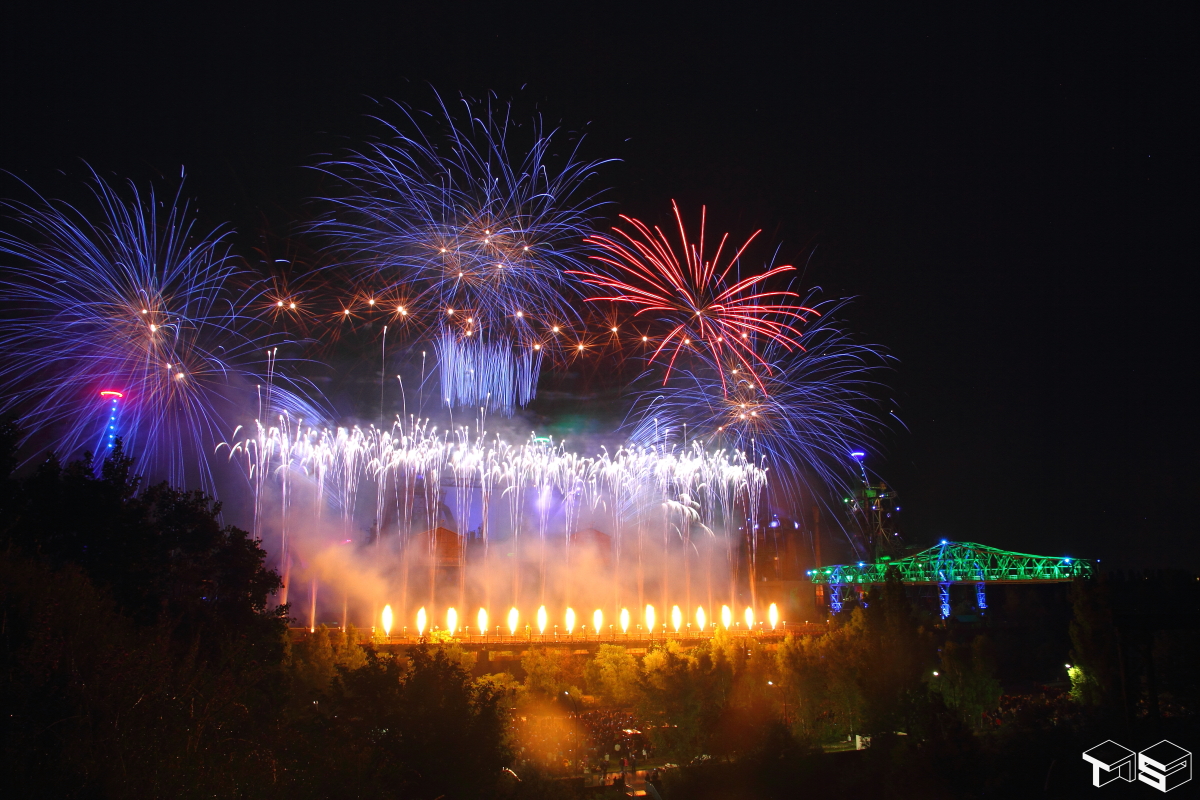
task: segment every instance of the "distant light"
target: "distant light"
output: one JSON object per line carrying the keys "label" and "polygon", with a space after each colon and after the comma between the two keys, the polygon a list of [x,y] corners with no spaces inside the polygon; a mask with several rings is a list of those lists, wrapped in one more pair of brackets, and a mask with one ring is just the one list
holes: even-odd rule
{"label": "distant light", "polygon": [[866,453],[862,451],[855,451],[850,453],[851,457],[857,460],[861,460],[861,459],[865,458]]}
{"label": "distant light", "polygon": [[109,397],[118,399],[123,398],[123,394],[121,392],[113,390],[103,390],[100,392],[100,396],[105,397]]}
{"label": "distant light", "polygon": [[932,672],[933,676],[939,676],[939,672],[937,671]]}
{"label": "distant light", "polygon": [[947,540],[943,539],[942,541],[941,539],[941,544],[945,545],[946,544],[948,543]]}

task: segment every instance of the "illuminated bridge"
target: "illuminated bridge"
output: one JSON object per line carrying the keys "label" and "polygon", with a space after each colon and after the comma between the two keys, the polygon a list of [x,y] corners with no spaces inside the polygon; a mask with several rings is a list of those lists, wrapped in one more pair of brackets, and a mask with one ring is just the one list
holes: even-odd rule
{"label": "illuminated bridge", "polygon": [[943,540],[940,544],[912,556],[893,560],[885,556],[877,562],[821,567],[807,571],[812,582],[829,586],[830,606],[835,613],[840,611],[850,591],[861,591],[871,585],[884,584],[888,567],[895,567],[904,584],[938,585],[941,615],[943,619],[950,615],[950,585],[955,584],[975,584],[978,609],[987,609],[986,588],[987,583],[1002,584],[1064,582],[1080,577],[1093,577],[1094,569],[1092,561],[1067,557],[1049,557],[1012,552],[968,542],[951,542]]}

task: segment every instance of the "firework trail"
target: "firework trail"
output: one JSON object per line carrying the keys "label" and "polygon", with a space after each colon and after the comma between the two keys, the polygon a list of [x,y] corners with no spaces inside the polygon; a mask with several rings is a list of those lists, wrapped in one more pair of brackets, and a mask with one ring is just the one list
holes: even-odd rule
{"label": "firework trail", "polygon": [[18,413],[39,447],[47,446],[66,459],[87,448],[104,452],[119,436],[149,476],[213,489],[207,457],[229,430],[224,421],[237,411],[288,407],[296,396],[274,385],[276,342],[239,310],[250,306],[254,290],[245,273],[228,254],[222,230],[198,231],[192,211],[180,195],[161,199],[152,190],[144,196],[131,184],[123,194],[93,173],[91,187],[100,214],[94,221],[76,207],[38,197],[34,204],[11,202],[3,204],[27,235],[0,234],[0,254],[6,256],[0,286],[0,314],[6,330],[0,345],[0,382],[6,395],[2,410]]}
{"label": "firework trail", "polygon": [[649,359],[669,358],[663,381],[667,382],[680,354],[703,353],[713,360],[734,360],[754,377],[772,372],[772,365],[755,351],[755,342],[768,341],[788,351],[802,350],[798,325],[820,314],[816,309],[792,302],[800,297],[793,291],[768,289],[764,283],[795,268],[781,264],[743,278],[737,270],[742,256],[759,234],[755,231],[738,249],[727,248],[729,235],[722,236],[711,256],[706,252],[706,209],[702,209],[698,240],[690,240],[677,204],[672,204],[680,238],[678,251],[661,229],[623,215],[622,219],[634,229],[613,228],[616,238],[600,234],[585,240],[605,252],[591,257],[609,269],[610,274],[581,270],[571,270],[583,283],[617,292],[613,295],[589,298],[589,302],[613,302],[636,306],[635,316],[654,314],[668,329]]}
{"label": "firework trail", "polygon": [[581,250],[597,200],[583,189],[599,163],[579,160],[576,142],[560,160],[551,151],[560,131],[545,129],[539,118],[522,127],[512,119],[510,107],[476,106],[464,99],[457,115],[438,97],[439,114],[421,118],[401,108],[403,127],[381,120],[387,137],[322,167],[344,184],[345,194],[332,199],[335,215],[316,227],[348,253],[360,281],[386,296],[404,298],[395,304],[407,316],[424,311],[439,360],[443,403],[449,406],[483,407],[509,413],[533,399],[544,354],[555,351],[558,329],[581,319],[572,302],[577,296],[563,269],[583,265]]}
{"label": "firework trail", "polygon": [[[481,595],[490,599],[506,595],[513,604],[521,597],[522,575],[529,579],[540,603],[547,602],[548,576],[573,562],[569,539],[585,509],[612,508],[615,537],[630,536],[632,550],[639,553],[655,528],[655,549],[661,542],[663,588],[672,563],[667,554],[681,551],[687,575],[692,541],[700,535],[721,543],[714,549],[736,566],[738,519],[757,519],[766,472],[748,461],[744,454],[707,448],[697,441],[688,447],[624,447],[587,456],[571,452],[560,442],[534,437],[512,445],[481,430],[473,436],[468,427],[444,432],[419,419],[397,420],[389,432],[370,427],[329,429],[296,425],[283,416],[275,426],[259,425],[249,437],[227,443],[230,458],[244,462],[258,494],[277,485],[277,512],[256,504],[264,518],[279,513],[278,548],[285,562],[291,549],[289,496],[300,480],[313,488],[319,505],[341,506],[344,517],[352,516],[356,497],[364,490],[383,504],[374,511],[380,525],[370,551],[385,560],[399,547],[402,608],[414,598],[413,584],[425,583],[425,603],[437,603],[436,539],[427,534],[439,524],[436,511],[451,491],[459,520],[466,521],[473,507],[483,512],[481,567],[491,576]],[[537,537],[528,543],[538,555],[523,568],[519,559],[508,560],[509,571],[488,557],[488,541],[503,512],[489,523],[488,515],[499,503],[508,507],[508,550],[517,552],[522,531]],[[461,607],[467,594],[464,571],[447,588]],[[616,601],[620,584],[630,571],[617,569],[612,574],[612,586],[601,591]],[[562,549],[552,545],[551,516],[565,533]],[[460,563],[466,563],[466,538],[458,538]],[[422,563],[428,578],[416,573]],[[527,527],[525,508],[533,512]]]}

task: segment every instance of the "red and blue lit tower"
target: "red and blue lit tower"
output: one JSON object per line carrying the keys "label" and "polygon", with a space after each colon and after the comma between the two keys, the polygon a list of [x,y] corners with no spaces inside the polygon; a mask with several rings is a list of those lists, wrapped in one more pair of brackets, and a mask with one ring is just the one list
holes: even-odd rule
{"label": "red and blue lit tower", "polygon": [[106,402],[107,419],[103,427],[101,438],[97,446],[98,453],[105,453],[113,448],[116,438],[119,434],[119,421],[120,403],[124,398],[124,393],[114,390],[101,390],[100,395]]}

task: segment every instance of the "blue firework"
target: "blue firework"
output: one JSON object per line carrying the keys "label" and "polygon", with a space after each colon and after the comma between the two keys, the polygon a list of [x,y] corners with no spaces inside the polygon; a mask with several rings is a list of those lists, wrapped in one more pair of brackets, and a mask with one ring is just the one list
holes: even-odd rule
{"label": "blue firework", "polygon": [[92,216],[72,206],[38,196],[33,203],[4,203],[19,234],[0,233],[5,270],[0,280],[0,309],[6,334],[0,341],[0,383],[5,391],[3,410],[19,415],[33,445],[68,459],[87,449],[101,456],[120,438],[139,461],[139,468],[151,476],[212,489],[208,455],[231,430],[238,415],[253,416],[259,397],[272,407],[288,407],[292,393],[273,386],[274,340],[242,310],[251,306],[256,284],[229,254],[224,230],[198,230],[193,212],[179,194],[162,199],[152,190],[143,195],[132,184],[120,191],[93,174],[91,185],[97,212]]}
{"label": "blue firework", "polygon": [[447,405],[484,406],[510,413],[533,398],[543,357],[557,352],[558,332],[580,321],[576,289],[563,272],[583,265],[582,247],[598,200],[588,185],[599,163],[582,160],[564,131],[546,129],[539,117],[518,125],[509,106],[477,105],[464,98],[456,113],[439,98],[437,114],[419,116],[396,105],[400,124],[382,121],[385,137],[322,167],[343,182],[344,194],[331,199],[336,212],[318,227],[348,254],[361,282],[373,292],[406,298],[397,308],[410,321],[422,317],[439,353],[443,400]]}
{"label": "blue firework", "polygon": [[744,359],[731,357],[718,361],[705,350],[692,350],[684,366],[665,385],[643,393],[631,419],[635,441],[686,435],[688,440],[701,439],[747,453],[755,462],[767,464],[780,487],[789,492],[804,487],[820,495],[823,487],[843,491],[853,485],[860,466],[849,454],[873,442],[881,426],[877,396],[889,358],[872,346],[855,342],[836,322],[836,312],[843,302],[836,301],[815,306],[822,314],[804,333],[804,349],[786,348],[773,341],[755,342],[758,360],[748,365]]}

